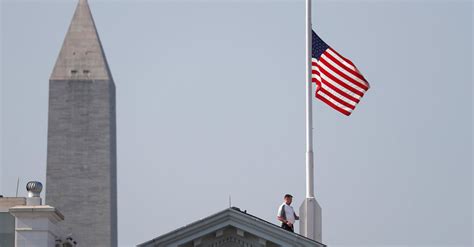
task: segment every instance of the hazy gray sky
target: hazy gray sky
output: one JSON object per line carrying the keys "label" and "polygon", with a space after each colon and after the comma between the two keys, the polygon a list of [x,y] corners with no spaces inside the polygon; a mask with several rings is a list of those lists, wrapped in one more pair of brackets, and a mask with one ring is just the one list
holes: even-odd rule
{"label": "hazy gray sky", "polygon": [[[295,194],[295,208],[299,207],[305,195],[304,0],[272,1],[121,1],[89,0],[92,10],[117,88],[119,242],[121,246],[133,246],[226,208],[231,194],[233,204],[259,217],[276,223],[275,214],[284,193]],[[473,231],[472,106],[473,4],[468,1],[313,1],[313,26],[325,41],[356,64],[372,86],[352,116],[346,117],[314,99],[316,196],[323,209],[323,242],[330,245],[472,246]],[[61,46],[77,1],[28,1],[2,0],[1,5],[1,140],[0,194],[14,197],[17,177],[21,179],[20,195],[25,196],[24,184],[29,180],[45,181],[47,130],[48,80]]]}

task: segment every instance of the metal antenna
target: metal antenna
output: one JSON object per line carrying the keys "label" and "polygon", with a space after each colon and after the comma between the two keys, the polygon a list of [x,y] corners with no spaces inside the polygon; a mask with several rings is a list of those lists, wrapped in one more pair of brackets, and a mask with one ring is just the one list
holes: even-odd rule
{"label": "metal antenna", "polygon": [[229,195],[229,208],[233,207],[232,206],[231,195]]}
{"label": "metal antenna", "polygon": [[16,196],[14,197],[18,197],[19,183],[19,176],[17,179],[16,193]]}

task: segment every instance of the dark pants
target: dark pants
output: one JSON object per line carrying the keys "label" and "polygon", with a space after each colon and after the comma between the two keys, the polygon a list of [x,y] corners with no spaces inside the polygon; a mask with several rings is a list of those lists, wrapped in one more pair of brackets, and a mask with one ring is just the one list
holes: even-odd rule
{"label": "dark pants", "polygon": [[281,227],[286,230],[292,232],[294,232],[293,226],[290,226],[284,223],[282,223]]}

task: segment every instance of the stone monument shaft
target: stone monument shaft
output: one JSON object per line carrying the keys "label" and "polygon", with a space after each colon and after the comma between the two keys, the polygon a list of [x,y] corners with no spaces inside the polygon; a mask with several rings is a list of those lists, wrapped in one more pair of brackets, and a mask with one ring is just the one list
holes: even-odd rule
{"label": "stone monument shaft", "polygon": [[67,233],[72,233],[80,246],[117,246],[117,203],[116,180],[116,127],[115,104],[115,85],[108,66],[106,59],[90,10],[87,0],[79,0],[72,20],[49,81],[49,107],[46,194],[46,202],[58,208],[65,215],[65,220],[61,226]]}

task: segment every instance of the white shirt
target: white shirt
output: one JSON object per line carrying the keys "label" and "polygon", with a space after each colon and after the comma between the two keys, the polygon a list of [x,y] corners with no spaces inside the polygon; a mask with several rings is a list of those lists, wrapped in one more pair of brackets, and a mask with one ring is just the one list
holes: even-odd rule
{"label": "white shirt", "polygon": [[292,206],[288,205],[285,203],[283,203],[279,208],[277,217],[282,217],[286,220],[294,224],[296,219],[295,218],[295,212]]}

